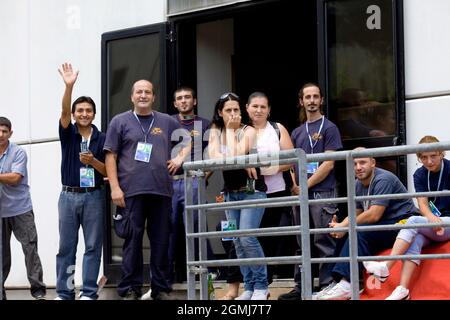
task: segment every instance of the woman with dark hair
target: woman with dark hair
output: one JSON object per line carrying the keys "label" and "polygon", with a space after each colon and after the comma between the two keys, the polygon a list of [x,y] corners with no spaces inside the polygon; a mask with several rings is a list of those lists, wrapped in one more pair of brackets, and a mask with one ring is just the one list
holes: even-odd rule
{"label": "woman with dark hair", "polygon": [[[241,122],[241,108],[239,98],[236,94],[230,92],[222,95],[216,103],[210,133],[208,151],[210,158],[217,159],[245,155],[255,151],[256,143],[256,133],[253,127],[245,125]],[[259,169],[252,168],[247,170],[243,169],[223,171],[225,201],[235,201],[266,198],[266,186],[263,178],[260,174]],[[244,282],[244,292],[235,300],[265,300],[269,297],[266,265],[244,265],[240,267]],[[237,229],[252,229],[259,228],[264,212],[264,208],[226,209],[226,217],[229,222],[234,220]],[[243,236],[235,238],[234,243],[238,259],[249,258],[260,258],[265,256],[260,243],[256,237]]]}

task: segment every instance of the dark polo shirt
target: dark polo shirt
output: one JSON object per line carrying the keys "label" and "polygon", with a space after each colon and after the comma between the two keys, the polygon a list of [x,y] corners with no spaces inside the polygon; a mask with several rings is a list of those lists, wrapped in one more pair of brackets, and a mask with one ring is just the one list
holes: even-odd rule
{"label": "dark polo shirt", "polygon": [[[193,161],[199,161],[203,160],[203,153],[208,144],[208,135],[204,135],[206,134],[210,124],[210,121],[206,119],[199,116],[195,115],[193,119],[185,120],[180,119],[179,113],[171,116],[180,123],[181,127],[187,130],[192,139],[191,146],[191,151],[190,158],[186,158],[184,162]],[[177,170],[176,175],[180,175],[184,173],[182,167]]]}
{"label": "dark polo shirt", "polygon": [[[76,187],[80,187],[80,168],[86,166],[81,163],[79,158],[80,148],[80,144],[82,140],[82,136],[79,134],[77,126],[71,123],[69,125],[65,130],[59,120],[59,135],[61,146],[62,155],[61,168],[61,180],[63,185],[67,186]],[[96,126],[92,124],[93,129],[89,145],[89,149],[93,154],[95,158],[104,163],[105,158],[103,150],[103,146],[105,141],[105,134],[99,131]],[[103,176],[96,170],[94,170],[95,174],[95,186],[99,186],[103,184]]]}
{"label": "dark polo shirt", "polygon": [[[303,124],[295,129],[291,134],[291,138],[295,148],[302,148],[307,154],[318,153],[322,153],[326,151],[336,151],[343,148],[340,133],[336,125],[324,117],[323,125],[321,129],[322,118],[308,124],[310,136],[313,136],[320,131],[320,135],[317,141],[313,141],[313,150],[311,147],[306,128],[306,124]],[[336,184],[335,174],[333,169],[324,180],[309,189],[310,192],[315,192],[330,191],[334,189]],[[298,172],[297,167],[295,172]]]}
{"label": "dark polo shirt", "polygon": [[[167,161],[176,156],[176,150],[172,156],[172,147],[182,140],[181,137],[190,143],[190,138],[186,130],[183,130],[179,122],[167,114],[153,111],[154,121],[149,133],[146,138],[147,142],[152,144],[152,150],[149,163],[135,160],[135,154],[138,142],[144,142],[144,135],[140,123],[131,110],[117,115],[111,121],[107,133],[104,150],[112,152],[117,155],[117,172],[119,184],[126,197],[129,197],[141,194],[152,194],[166,196],[170,197],[173,192],[172,181],[167,168]],[[144,132],[149,127],[144,123],[141,124],[145,127]]]}

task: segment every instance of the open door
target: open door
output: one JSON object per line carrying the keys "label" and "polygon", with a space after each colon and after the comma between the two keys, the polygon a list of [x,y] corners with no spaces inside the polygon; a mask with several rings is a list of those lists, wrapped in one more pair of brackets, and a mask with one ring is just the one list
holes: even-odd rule
{"label": "open door", "polygon": [[[406,135],[405,127],[403,44],[403,9],[401,0],[319,0],[318,7],[319,81],[325,93],[328,117],[340,128],[344,149],[352,149],[359,146],[370,148],[404,144]],[[393,172],[406,184],[406,156],[377,159],[377,165]],[[345,168],[338,163],[337,180],[345,183]],[[340,185],[340,194],[345,194],[345,185]]]}
{"label": "open door", "polygon": [[[168,23],[156,24],[116,31],[106,33],[102,35],[102,131],[106,132],[110,120],[117,114],[132,109],[131,97],[131,88],[134,82],[141,79],[148,79],[153,83],[156,95],[155,110],[166,112],[167,108],[167,85],[168,81],[167,62],[167,54],[170,50],[171,41]],[[106,226],[104,244],[104,271],[110,283],[117,283],[121,276],[122,248],[123,240],[117,237],[112,227],[112,213],[116,209],[111,202],[109,188],[106,190]],[[148,239],[144,237],[143,255],[144,259],[144,281],[148,283],[150,250]]]}

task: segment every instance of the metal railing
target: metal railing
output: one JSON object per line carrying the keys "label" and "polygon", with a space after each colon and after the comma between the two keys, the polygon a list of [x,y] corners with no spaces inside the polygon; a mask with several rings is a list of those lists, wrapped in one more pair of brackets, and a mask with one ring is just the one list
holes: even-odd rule
{"label": "metal railing", "polygon": [[[2,214],[0,211],[0,289],[1,297],[2,297],[0,300],[3,299],[3,221]],[[2,196],[3,192],[2,190],[3,186],[1,182],[0,184],[0,207],[1,209]]]}
{"label": "metal railing", "polygon": [[[359,277],[358,262],[373,260],[409,260],[414,258],[419,259],[450,259],[450,254],[429,254],[390,256],[358,256],[357,237],[357,232],[368,231],[396,230],[423,227],[450,227],[450,223],[430,224],[356,226],[356,201],[380,199],[403,199],[420,197],[450,196],[450,191],[411,193],[362,196],[355,196],[354,158],[395,156],[420,152],[450,150],[450,142],[387,147],[359,150],[340,151],[331,153],[310,154],[306,155],[304,151],[300,149],[281,151],[275,157],[265,157],[255,154],[222,159],[188,162],[184,164],[185,175],[186,234],[188,299],[196,299],[195,275],[200,273],[200,299],[207,300],[207,267],[260,264],[298,264],[302,266],[302,298],[307,299],[312,299],[311,263],[320,263],[350,262],[350,280],[352,288],[352,299],[359,299]],[[270,163],[272,165],[298,163],[300,194],[296,196],[290,196],[259,200],[248,200],[205,204],[205,171],[218,170],[230,170],[266,166]],[[206,253],[206,239],[220,237],[300,235],[302,255],[293,256],[216,260],[207,260]],[[206,232],[206,214],[210,212],[235,208],[256,207],[282,207],[295,205],[300,207],[301,222],[299,226],[280,227],[229,231]],[[310,235],[318,233],[330,233],[330,228],[309,229],[309,205],[321,203],[347,203],[347,212],[349,219],[349,226],[344,228],[334,228],[333,232],[348,231],[349,249],[349,257],[311,258],[310,243]],[[308,196],[306,162],[321,162],[327,160],[346,160],[347,197],[309,200]],[[198,204],[193,205],[192,177],[198,177]],[[194,210],[198,210],[199,219],[198,232],[194,234],[193,216]],[[199,238],[199,260],[195,262],[194,247],[194,238]]]}

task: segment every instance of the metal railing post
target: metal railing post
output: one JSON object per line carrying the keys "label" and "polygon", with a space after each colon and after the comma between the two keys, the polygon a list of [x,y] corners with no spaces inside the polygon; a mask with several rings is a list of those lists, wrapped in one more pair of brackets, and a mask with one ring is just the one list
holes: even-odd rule
{"label": "metal railing post", "polygon": [[[203,172],[197,176],[198,188],[198,203],[206,203],[205,174]],[[200,300],[208,300],[208,273],[203,271],[200,275],[200,282],[201,286],[200,291]],[[203,209],[198,210],[198,232],[207,232],[207,221],[204,208]],[[203,238],[198,239],[199,243],[199,261],[207,261],[207,249],[206,243],[207,239]],[[203,269],[203,266],[200,267]]]}
{"label": "metal railing post", "polygon": [[305,299],[311,300],[312,296],[311,267],[310,231],[309,216],[309,202],[307,180],[308,180],[306,166],[307,161],[305,152],[299,148],[297,152],[298,160],[299,183],[300,191],[299,195],[300,207],[300,214],[301,236],[302,241],[301,244],[302,254],[301,252],[302,260],[301,267],[302,297]]}
{"label": "metal railing post", "polygon": [[350,280],[352,287],[352,300],[359,300],[359,277],[357,255],[358,257],[358,250],[357,231],[355,230],[356,224],[356,214],[355,191],[355,186],[354,163],[353,158],[351,152],[349,152],[346,157],[346,164],[347,186],[347,200],[348,214],[349,224],[348,239],[349,243],[350,271]]}
{"label": "metal railing post", "polygon": [[[3,223],[2,212],[0,212],[0,290],[2,298],[3,299],[3,253]],[[0,207],[1,209],[2,193],[2,185],[0,182]]]}
{"label": "metal railing post", "polygon": [[[196,296],[195,287],[195,276],[194,267],[187,266],[187,270],[188,300],[195,300]],[[186,169],[184,175],[185,191],[185,202],[186,206],[194,204],[193,203],[192,177],[188,175]],[[186,258],[187,262],[195,261],[194,246],[194,238],[186,238]],[[194,232],[194,222],[193,224],[194,217],[192,209],[186,209],[186,234]]]}

